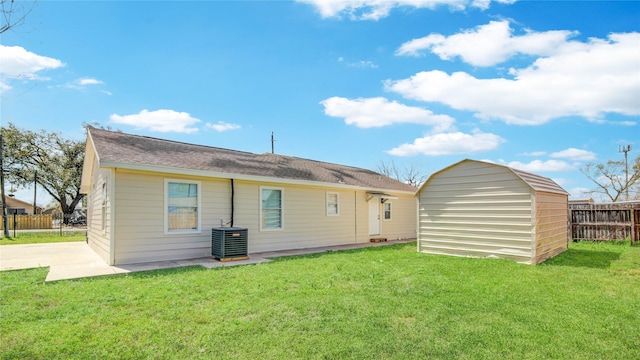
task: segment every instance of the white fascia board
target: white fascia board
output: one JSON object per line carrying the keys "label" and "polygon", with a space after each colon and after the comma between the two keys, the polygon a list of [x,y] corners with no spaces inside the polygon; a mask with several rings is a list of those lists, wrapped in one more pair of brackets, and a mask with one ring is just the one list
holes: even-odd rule
{"label": "white fascia board", "polygon": [[87,130],[87,137],[85,147],[85,155],[83,163],[83,169],[81,177],[80,193],[85,194],[90,193],[92,172],[94,165],[94,160],[100,163],[98,155],[89,130]]}
{"label": "white fascia board", "polygon": [[392,192],[396,193],[413,195],[415,192],[389,189],[382,189],[357,186],[335,183],[281,178],[251,175],[201,170],[160,166],[144,165],[140,165],[125,163],[105,161],[100,163],[100,167],[125,169],[152,172],[157,172],[190,176],[230,179],[260,182],[278,183],[282,184],[311,186],[327,188],[327,187],[357,190],[370,191],[375,190]]}

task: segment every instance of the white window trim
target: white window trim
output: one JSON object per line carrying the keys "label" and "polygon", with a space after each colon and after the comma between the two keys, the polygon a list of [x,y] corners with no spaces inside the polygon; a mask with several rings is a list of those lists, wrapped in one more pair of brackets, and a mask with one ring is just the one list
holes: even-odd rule
{"label": "white window trim", "polygon": [[[387,200],[384,204],[383,202],[382,211],[382,217],[383,221],[392,221],[393,217],[393,208],[392,204],[390,200]],[[389,204],[390,208],[389,209],[389,216],[388,220],[385,216],[386,210],[386,204]]]}
{"label": "white window trim", "polygon": [[[284,200],[285,196],[284,192],[284,188],[279,187],[265,186],[260,186],[259,201],[259,220],[258,218],[259,223],[260,231],[280,231],[284,230],[284,224],[285,226],[284,217],[285,219],[284,210]],[[279,190],[281,193],[281,211],[280,228],[267,228],[263,227],[262,217],[263,211],[262,206],[263,200],[262,198],[263,190]]]}
{"label": "white window trim", "polygon": [[[202,209],[201,205],[202,193],[202,188],[201,181],[192,180],[186,179],[174,179],[164,178],[164,207],[163,211],[164,215],[164,235],[189,234],[197,234],[201,233],[202,224],[201,219]],[[168,183],[177,183],[196,184],[198,193],[197,194],[197,209],[198,207],[197,216],[197,229],[193,230],[178,230],[170,231],[168,228],[169,224],[168,217],[168,206],[169,202],[168,197]]]}
{"label": "white window trim", "polygon": [[[339,193],[337,192],[326,192],[325,200],[325,204],[326,216],[339,216],[340,212],[340,204]],[[336,205],[337,205],[335,214],[329,213],[329,196],[331,195],[335,195],[336,197]]]}

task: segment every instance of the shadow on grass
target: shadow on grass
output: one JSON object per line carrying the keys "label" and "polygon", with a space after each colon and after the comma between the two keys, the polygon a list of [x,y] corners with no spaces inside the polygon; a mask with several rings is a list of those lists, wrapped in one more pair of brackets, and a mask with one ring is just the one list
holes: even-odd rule
{"label": "shadow on grass", "polygon": [[544,262],[540,265],[551,266],[560,266],[583,267],[599,269],[605,269],[610,267],[613,262],[619,260],[620,256],[618,252],[594,250],[570,249],[555,257]]}
{"label": "shadow on grass", "polygon": [[368,252],[384,251],[390,249],[395,249],[399,250],[406,247],[410,247],[415,248],[415,242],[410,242],[408,243],[402,243],[379,246],[370,246],[348,249],[338,249],[334,250],[332,249],[322,250],[314,253],[302,254],[295,254],[283,256],[270,257],[271,262],[276,262],[293,260],[318,258],[335,254],[344,254]]}
{"label": "shadow on grass", "polygon": [[188,273],[195,272],[199,272],[209,270],[203,266],[195,265],[192,266],[172,267],[171,268],[148,270],[138,271],[122,274],[117,274],[112,276],[116,277],[121,276],[139,279],[161,277],[171,275],[183,274]]}

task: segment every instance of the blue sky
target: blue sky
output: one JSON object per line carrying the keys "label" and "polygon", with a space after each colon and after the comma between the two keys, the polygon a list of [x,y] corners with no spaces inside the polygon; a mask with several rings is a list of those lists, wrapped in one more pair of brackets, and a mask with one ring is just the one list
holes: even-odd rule
{"label": "blue sky", "polygon": [[[1,124],[12,122],[23,129],[57,131],[72,139],[84,139],[83,122],[94,122],[130,133],[259,153],[271,151],[270,132],[275,132],[275,153],[373,169],[392,161],[399,167],[413,167],[428,175],[465,158],[496,162],[553,178],[576,198],[590,197],[583,192],[595,187],[579,170],[588,162],[623,158],[618,146],[632,144],[631,158],[637,156],[640,146],[640,1],[619,1],[363,0],[243,1],[40,1],[20,27],[1,35],[0,56]],[[30,200],[34,190],[18,189],[17,197]]]}

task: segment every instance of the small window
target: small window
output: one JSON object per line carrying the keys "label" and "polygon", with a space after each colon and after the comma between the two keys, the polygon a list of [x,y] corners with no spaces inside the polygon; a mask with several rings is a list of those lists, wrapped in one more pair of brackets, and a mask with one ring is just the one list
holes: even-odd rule
{"label": "small window", "polygon": [[278,230],[283,229],[283,190],[276,188],[261,188],[261,230]]}
{"label": "small window", "polygon": [[384,220],[391,220],[391,203],[388,201],[384,203]]}
{"label": "small window", "polygon": [[200,182],[193,182],[165,180],[165,233],[179,233],[200,232]]}
{"label": "small window", "polygon": [[338,193],[331,192],[327,192],[326,195],[326,215],[329,216],[335,216],[339,215],[339,197]]}

